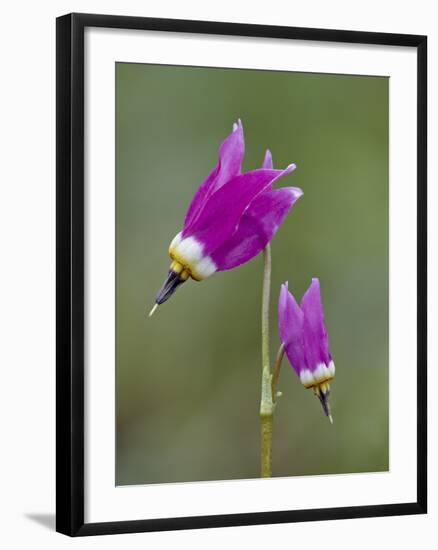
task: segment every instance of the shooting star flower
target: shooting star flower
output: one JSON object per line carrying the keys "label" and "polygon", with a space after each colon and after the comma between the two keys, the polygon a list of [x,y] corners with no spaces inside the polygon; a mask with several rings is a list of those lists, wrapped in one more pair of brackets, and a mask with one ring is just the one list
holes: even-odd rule
{"label": "shooting star flower", "polygon": [[285,347],[285,351],[289,361],[299,377],[303,385],[307,388],[311,388],[318,397],[322,405],[324,412],[331,422],[333,422],[329,406],[330,382],[335,376],[335,366],[329,348],[329,341],[324,319],[324,315],[318,278],[313,278],[309,287],[303,297],[300,306],[288,289],[288,283],[284,283],[281,287],[278,308],[279,328],[280,338]]}
{"label": "shooting star flower", "polygon": [[150,314],[156,310],[157,306],[168,300],[178,287],[190,278],[200,282],[216,272],[234,268],[250,260],[261,252],[272,239],[291,207],[303,193],[301,189],[293,187],[272,188],[273,184],[296,168],[295,164],[291,164],[283,170],[273,169],[271,153],[267,151],[261,168],[241,174],[241,166],[244,154],[244,138],[241,120],[233,125],[233,130],[220,146],[218,163],[196,192],[187,211],[182,230],[175,236],[170,245],[169,252],[172,261],[166,281],[156,297],[156,303]]}

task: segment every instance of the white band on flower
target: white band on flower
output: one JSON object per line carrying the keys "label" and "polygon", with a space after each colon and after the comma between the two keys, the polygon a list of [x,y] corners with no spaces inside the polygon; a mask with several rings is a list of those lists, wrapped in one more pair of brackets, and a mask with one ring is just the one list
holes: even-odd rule
{"label": "white band on flower", "polygon": [[316,369],[313,372],[308,369],[303,369],[300,373],[300,379],[303,385],[308,388],[313,386],[330,380],[334,378],[335,372],[335,366],[333,360],[328,365],[321,363],[318,364]]}
{"label": "white band on flower", "polygon": [[181,264],[184,268],[188,270],[191,276],[198,281],[205,279],[214,273],[218,269],[212,259],[208,256],[203,257],[203,246],[193,237],[182,238],[181,232],[175,236],[170,245],[169,250],[169,254],[173,260]]}

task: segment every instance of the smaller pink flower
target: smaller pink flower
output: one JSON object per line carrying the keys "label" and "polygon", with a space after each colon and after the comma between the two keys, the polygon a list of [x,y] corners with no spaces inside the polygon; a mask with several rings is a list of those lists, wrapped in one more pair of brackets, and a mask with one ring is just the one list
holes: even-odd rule
{"label": "smaller pink flower", "polygon": [[278,316],[280,339],[284,345],[286,354],[290,363],[306,388],[312,388],[322,404],[325,413],[332,423],[329,402],[330,386],[329,382],[335,377],[335,366],[329,348],[329,340],[325,324],[323,307],[321,298],[320,285],[318,278],[313,278],[311,284],[301,300],[301,305],[298,305],[294,297],[289,291],[287,282],[281,286],[278,307]]}

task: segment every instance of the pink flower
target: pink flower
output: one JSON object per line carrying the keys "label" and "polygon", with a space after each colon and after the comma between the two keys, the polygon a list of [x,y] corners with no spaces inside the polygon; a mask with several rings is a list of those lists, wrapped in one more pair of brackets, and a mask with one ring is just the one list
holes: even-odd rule
{"label": "pink flower", "polygon": [[294,297],[288,290],[288,283],[284,283],[281,287],[278,306],[278,315],[280,339],[284,345],[286,354],[290,363],[306,388],[312,388],[320,400],[326,415],[332,421],[328,399],[330,392],[329,382],[335,377],[335,366],[329,348],[329,341],[324,319],[324,315],[321,297],[319,280],[315,277],[301,300],[301,305],[298,305]]}
{"label": "pink flower", "polygon": [[232,126],[233,130],[220,146],[218,164],[199,187],[190,204],[186,214],[182,231],[175,236],[170,245],[169,251],[172,261],[166,281],[156,297],[156,305],[161,304],[171,296],[178,286],[190,277],[197,281],[204,280],[217,271],[222,271],[234,268],[250,260],[261,252],[272,239],[291,207],[303,193],[301,189],[293,187],[273,189],[272,185],[297,167],[292,163],[283,170],[273,170],[271,153],[267,150],[262,168],[241,174],[241,166],[244,155],[244,138],[242,124],[240,120]]}

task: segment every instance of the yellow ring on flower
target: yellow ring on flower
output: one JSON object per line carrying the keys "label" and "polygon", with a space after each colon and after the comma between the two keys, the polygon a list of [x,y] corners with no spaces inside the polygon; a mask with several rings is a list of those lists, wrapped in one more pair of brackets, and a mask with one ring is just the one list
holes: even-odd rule
{"label": "yellow ring on flower", "polygon": [[200,281],[212,275],[217,270],[216,266],[210,257],[203,255],[203,246],[193,237],[182,238],[180,232],[172,241],[169,247],[169,254],[176,269],[181,269],[181,272],[187,271],[189,276],[195,280]]}

